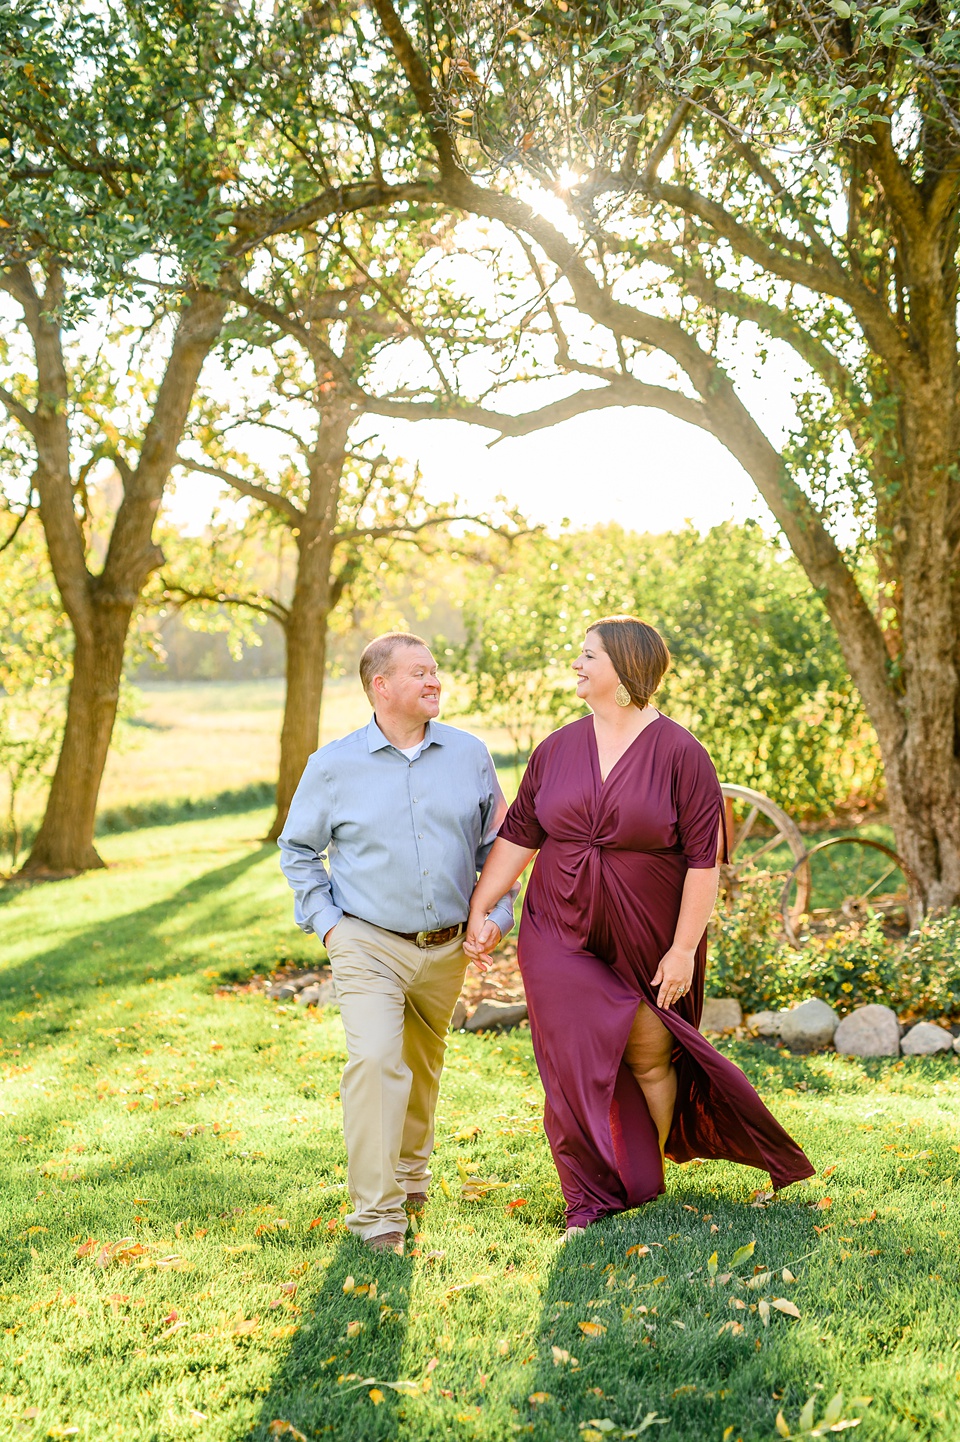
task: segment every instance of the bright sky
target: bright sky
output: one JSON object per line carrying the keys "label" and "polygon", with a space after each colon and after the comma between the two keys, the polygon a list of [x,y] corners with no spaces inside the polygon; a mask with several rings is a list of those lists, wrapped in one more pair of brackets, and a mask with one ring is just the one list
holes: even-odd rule
{"label": "bright sky", "polygon": [[420,464],[431,500],[459,493],[473,510],[489,508],[501,493],[532,521],[556,530],[565,518],[576,528],[614,519],[630,530],[658,532],[681,528],[689,519],[701,530],[727,519],[771,519],[747,474],[713,437],[658,411],[619,408],[582,415],[548,431],[501,441],[490,449],[491,432],[455,422],[378,421],[377,430],[384,447]]}
{"label": "bright sky", "polygon": [[[614,520],[631,530],[657,532],[679,529],[689,520],[701,531],[730,518],[741,521],[751,517],[772,528],[772,517],[745,471],[713,437],[664,413],[639,408],[616,408],[577,417],[549,430],[501,441],[491,449],[492,431],[454,421],[406,421],[370,418],[384,452],[421,465],[427,497],[435,501],[457,494],[471,512],[487,510],[501,494],[533,523],[557,530],[565,518],[576,528]],[[169,518],[197,533],[203,529],[221,492],[217,482],[195,475],[177,485],[167,504]]]}

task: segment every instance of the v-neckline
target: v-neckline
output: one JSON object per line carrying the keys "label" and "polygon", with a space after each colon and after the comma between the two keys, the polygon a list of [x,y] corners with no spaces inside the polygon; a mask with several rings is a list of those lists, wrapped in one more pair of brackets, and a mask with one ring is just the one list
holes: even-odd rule
{"label": "v-neckline", "polygon": [[595,763],[598,783],[598,791],[602,792],[615,772],[641,738],[649,731],[657,726],[662,717],[662,713],[657,712],[655,720],[649,722],[630,742],[610,768],[605,777],[602,772],[599,754],[599,746],[595,729],[594,718],[591,718],[591,734],[593,742],[593,758]]}

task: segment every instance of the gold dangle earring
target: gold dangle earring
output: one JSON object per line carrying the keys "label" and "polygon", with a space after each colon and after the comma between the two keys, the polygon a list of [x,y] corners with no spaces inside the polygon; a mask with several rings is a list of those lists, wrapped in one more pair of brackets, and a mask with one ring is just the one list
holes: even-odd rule
{"label": "gold dangle earring", "polygon": [[629,692],[621,680],[616,690],[614,696],[615,701],[618,706],[624,708],[631,704],[631,697]]}

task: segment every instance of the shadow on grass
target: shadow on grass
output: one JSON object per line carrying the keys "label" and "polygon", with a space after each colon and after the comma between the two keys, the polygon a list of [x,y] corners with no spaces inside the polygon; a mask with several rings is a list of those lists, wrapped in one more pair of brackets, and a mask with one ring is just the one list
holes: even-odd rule
{"label": "shadow on grass", "polygon": [[[319,1280],[309,1291],[306,1277],[300,1289],[301,1321],[288,1353],[278,1367],[257,1421],[246,1435],[245,1442],[270,1442],[272,1423],[289,1422],[308,1437],[320,1432],[355,1442],[385,1442],[396,1435],[404,1396],[386,1384],[401,1381],[400,1367],[406,1334],[413,1261],[388,1253],[375,1254],[350,1235],[342,1241],[324,1274],[312,1270],[308,1281]],[[375,1281],[376,1293],[343,1290],[351,1276],[362,1289]],[[351,1323],[360,1325],[352,1337],[347,1331]],[[376,1387],[383,1400],[371,1399],[370,1394]]]}
{"label": "shadow on grass", "polygon": [[[853,1264],[832,1237],[815,1233],[809,1204],[798,1197],[759,1211],[726,1197],[689,1188],[590,1229],[561,1250],[547,1277],[538,1331],[536,1367],[517,1402],[518,1427],[540,1442],[577,1442],[592,1422],[601,1435],[648,1435],[666,1442],[695,1442],[728,1435],[749,1441],[775,1435],[775,1415],[782,1408],[792,1424],[806,1399],[822,1388],[822,1403],[842,1388],[849,1400],[866,1389],[875,1394],[897,1349],[916,1350],[919,1292],[931,1270],[943,1269],[943,1252],[933,1229],[897,1226],[891,1267],[889,1234],[882,1254],[871,1246],[880,1237],[866,1234]],[[784,1297],[799,1304],[801,1322],[772,1309],[765,1327],[755,1304],[760,1297]],[[734,1249],[755,1240],[755,1253],[730,1273]],[[773,1275],[761,1291],[750,1290],[756,1264]],[[914,1404],[923,1412],[928,1380],[916,1377]],[[900,1410],[895,1377],[890,1375],[891,1407]],[[783,1266],[795,1273],[797,1284],[782,1282]],[[649,1253],[627,1255],[628,1247],[648,1245]],[[716,1250],[720,1261],[713,1277],[708,1262]],[[939,1356],[945,1342],[934,1344],[930,1356]]]}
{"label": "shadow on grass", "polygon": [[[265,842],[234,861],[198,875],[179,890],[146,906],[86,927],[56,945],[3,972],[1,999],[21,996],[42,975],[43,989],[50,999],[69,998],[89,989],[93,980],[100,977],[114,987],[174,975],[193,964],[180,949],[182,935],[192,951],[197,951],[203,934],[240,930],[247,924],[256,925],[260,916],[258,897],[250,895],[246,913],[236,897],[213,901],[274,848]],[[69,893],[66,889],[55,898],[55,905],[62,895],[61,930],[69,926]],[[203,905],[202,925],[191,928],[190,911]],[[183,925],[179,935],[164,936],[164,927]],[[49,888],[70,887],[71,881],[45,883]],[[47,1030],[39,1025],[34,1037]],[[48,1030],[61,1030],[57,1024]]]}

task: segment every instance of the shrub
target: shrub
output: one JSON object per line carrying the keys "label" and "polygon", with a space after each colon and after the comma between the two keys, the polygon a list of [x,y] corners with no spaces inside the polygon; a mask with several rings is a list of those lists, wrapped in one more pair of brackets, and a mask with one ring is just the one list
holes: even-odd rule
{"label": "shrub", "polygon": [[795,1000],[799,954],[791,948],[784,938],[779,904],[782,882],[780,878],[762,874],[732,893],[722,895],[710,923],[706,993],[711,996],[736,997],[745,1012],[779,1008],[790,1005]]}
{"label": "shrub", "polygon": [[858,1006],[874,1003],[897,1007],[900,987],[899,944],[884,935],[879,917],[872,915],[865,922],[849,924],[825,936],[811,937],[797,957],[797,983],[804,996],[814,995],[845,1013]]}
{"label": "shrub", "polygon": [[942,1017],[960,1021],[960,908],[927,917],[907,939],[898,965],[897,1000],[899,1010],[909,1016]]}

